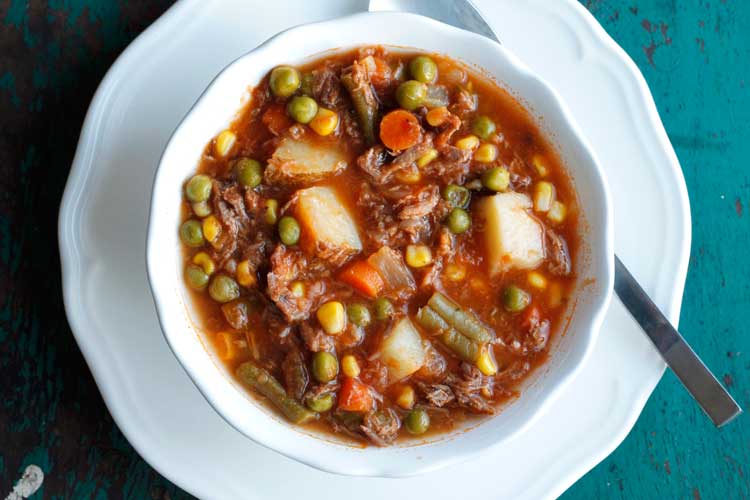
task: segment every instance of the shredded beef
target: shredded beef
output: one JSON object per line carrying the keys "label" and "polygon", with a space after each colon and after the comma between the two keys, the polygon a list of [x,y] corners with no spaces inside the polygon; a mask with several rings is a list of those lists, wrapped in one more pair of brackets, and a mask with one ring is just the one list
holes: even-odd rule
{"label": "shredded beef", "polygon": [[306,346],[311,352],[330,351],[334,350],[334,343],[332,338],[320,327],[314,327],[306,322],[301,323],[299,328],[300,334]]}
{"label": "shredded beef", "polygon": [[449,144],[452,137],[456,131],[460,129],[462,122],[459,117],[451,113],[449,113],[445,123],[440,127],[440,131],[435,140],[435,145],[439,148],[443,148]]}
{"label": "shredded beef", "polygon": [[342,96],[342,89],[339,77],[339,67],[335,64],[327,63],[324,67],[313,71],[312,92],[317,102],[328,108],[337,108],[344,104],[344,100]]}
{"label": "shredded beef", "polygon": [[386,149],[381,145],[375,145],[367,150],[357,158],[356,162],[357,166],[369,176],[374,183],[379,184],[386,183],[390,176],[384,167],[387,157]]}
{"label": "shredded beef", "polygon": [[285,385],[288,395],[299,401],[304,395],[310,379],[303,354],[299,349],[295,347],[288,352],[281,365]]}
{"label": "shredded beef", "polygon": [[382,391],[388,386],[388,372],[387,368],[383,363],[376,359],[373,359],[368,362],[360,375],[361,380],[378,391]]}
{"label": "shredded beef", "polygon": [[547,255],[549,258],[548,268],[551,273],[560,276],[568,276],[571,272],[571,261],[566,241],[561,235],[557,234],[554,230],[547,228],[545,232],[547,245]]}
{"label": "shredded beef", "polygon": [[417,384],[424,397],[430,405],[441,408],[447,405],[455,400],[455,396],[449,385],[439,384],[426,384],[421,382]]}
{"label": "shredded beef", "polygon": [[469,171],[469,167],[471,162],[471,151],[462,149],[449,145],[445,145],[438,149],[440,156],[425,166],[423,170],[425,174],[431,177],[438,178],[445,183],[450,183],[463,184]]}
{"label": "shredded beef", "polygon": [[[292,249],[283,245],[278,245],[270,257],[271,269],[267,276],[268,290],[268,296],[284,314],[288,321],[297,322],[308,318],[312,310],[316,309],[326,295],[327,289],[326,280],[319,278],[320,263],[310,259],[299,249]],[[290,284],[297,279],[305,284],[305,294],[297,298],[290,289]]]}
{"label": "shredded beef", "polygon": [[262,320],[267,335],[271,339],[279,346],[283,349],[288,349],[293,347],[295,342],[293,333],[295,328],[288,324],[280,310],[271,302],[264,298],[265,303],[263,307]]}
{"label": "shredded beef", "polygon": [[234,254],[240,243],[244,243],[255,228],[254,220],[250,218],[239,185],[233,182],[227,183],[219,181],[213,181],[211,200],[215,214],[222,225],[222,230],[214,250],[212,250],[213,256],[218,262],[218,267],[223,267]]}
{"label": "shredded beef", "polygon": [[378,446],[387,446],[393,442],[397,436],[400,426],[400,420],[395,412],[389,408],[371,412],[366,415],[363,423],[360,427],[361,432],[374,444]]}
{"label": "shredded beef", "polygon": [[484,376],[475,366],[465,363],[461,363],[462,373],[460,377],[450,372],[444,381],[449,385],[453,392],[459,405],[464,407],[475,413],[479,413],[494,414],[495,410],[493,406],[481,395],[480,391],[486,392],[492,394],[494,378]]}
{"label": "shredded beef", "polygon": [[453,104],[448,108],[452,113],[457,115],[462,119],[467,118],[465,117],[476,110],[476,96],[468,90],[462,87],[460,87],[454,94]]}

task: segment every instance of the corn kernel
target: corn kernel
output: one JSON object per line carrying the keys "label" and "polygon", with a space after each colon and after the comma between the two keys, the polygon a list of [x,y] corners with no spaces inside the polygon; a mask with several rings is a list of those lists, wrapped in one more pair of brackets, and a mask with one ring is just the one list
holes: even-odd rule
{"label": "corn kernel", "polygon": [[211,214],[212,210],[210,205],[205,201],[194,203],[191,206],[193,213],[199,217],[205,217]]}
{"label": "corn kernel", "polygon": [[491,376],[496,374],[498,370],[497,364],[495,360],[492,352],[490,348],[486,347],[482,349],[476,362],[477,367],[483,374],[487,376]]}
{"label": "corn kernel", "polygon": [[540,177],[545,177],[548,173],[548,169],[546,165],[547,164],[546,160],[543,155],[539,154],[535,154],[532,158],[532,164]]}
{"label": "corn kernel", "polygon": [[341,333],[345,329],[346,314],[342,303],[337,301],[332,301],[324,304],[318,308],[316,315],[319,322],[327,334],[333,335]]}
{"label": "corn kernel", "polygon": [[549,284],[547,294],[547,302],[550,308],[554,308],[559,307],[562,303],[563,299],[563,295],[562,286],[557,282],[553,282]]}
{"label": "corn kernel", "polygon": [[216,241],[221,232],[221,224],[215,216],[211,215],[202,220],[202,228],[204,236],[208,241],[212,243]]}
{"label": "corn kernel", "polygon": [[278,218],[278,214],[279,204],[277,200],[273,199],[268,199],[265,203],[264,219],[267,224],[272,225],[276,224]]}
{"label": "corn kernel", "polygon": [[418,167],[422,168],[426,166],[439,156],[439,154],[437,150],[431,147],[427,152],[418,159],[416,163]]}
{"label": "corn kernel", "polygon": [[473,135],[468,135],[456,141],[455,146],[460,149],[467,150],[474,150],[479,147],[480,142],[478,137],[472,134]]}
{"label": "corn kernel", "polygon": [[230,332],[219,332],[216,336],[216,340],[215,344],[217,354],[221,360],[231,360],[237,358],[247,350],[247,344],[246,340],[236,333]]}
{"label": "corn kernel", "polygon": [[325,108],[319,107],[317,113],[314,118],[310,121],[309,125],[319,136],[327,136],[335,131],[339,123],[339,115],[333,111]]}
{"label": "corn kernel", "polygon": [[412,167],[408,169],[402,170],[395,175],[396,179],[400,182],[404,184],[414,184],[419,182],[422,178],[421,172],[417,169]]}
{"label": "corn kernel", "polygon": [[541,181],[535,184],[533,202],[534,210],[538,212],[548,212],[550,209],[555,199],[555,188],[552,183],[545,181]]}
{"label": "corn kernel", "polygon": [[474,155],[474,160],[483,163],[491,163],[496,159],[498,155],[498,149],[494,144],[486,143],[478,147]]}
{"label": "corn kernel", "polygon": [[489,387],[485,386],[484,386],[480,389],[480,394],[481,392],[482,396],[488,399],[492,398],[492,391]]}
{"label": "corn kernel", "polygon": [[426,115],[426,121],[430,126],[437,127],[443,124],[447,119],[450,114],[446,107],[442,106],[440,107],[434,108],[428,111]]}
{"label": "corn kernel", "polygon": [[466,276],[466,270],[465,266],[453,263],[451,263],[446,266],[444,273],[447,279],[455,282],[463,280]]}
{"label": "corn kernel", "polygon": [[250,264],[248,260],[243,260],[237,264],[236,273],[236,277],[239,284],[245,287],[252,287],[257,283],[257,279],[254,272],[251,269]]}
{"label": "corn kernel", "polygon": [[305,284],[300,281],[293,281],[290,286],[290,290],[292,294],[295,298],[299,298],[304,297],[305,293]]}
{"label": "corn kernel", "polygon": [[405,257],[406,263],[413,268],[420,268],[428,265],[432,263],[433,259],[432,253],[430,248],[424,245],[408,245],[406,248]]}
{"label": "corn kernel", "polygon": [[561,223],[565,219],[567,210],[565,205],[558,201],[554,201],[551,206],[547,215],[550,220],[556,223]]}
{"label": "corn kernel", "polygon": [[219,156],[224,157],[228,155],[231,151],[236,141],[236,135],[230,130],[224,130],[216,137],[215,144],[215,151]]}
{"label": "corn kernel", "polygon": [[208,276],[212,275],[215,271],[215,264],[209,255],[205,252],[199,252],[195,254],[192,260],[193,263],[201,267]]}
{"label": "corn kernel", "polygon": [[352,355],[345,355],[341,361],[341,367],[343,372],[347,377],[354,378],[358,377],[360,373],[360,367],[356,358]]}
{"label": "corn kernel", "polygon": [[415,400],[415,392],[412,386],[407,385],[402,388],[396,400],[396,404],[403,409],[410,410],[414,406]]}
{"label": "corn kernel", "polygon": [[543,290],[547,287],[547,279],[540,273],[535,271],[531,271],[527,276],[528,282],[531,286],[538,289]]}

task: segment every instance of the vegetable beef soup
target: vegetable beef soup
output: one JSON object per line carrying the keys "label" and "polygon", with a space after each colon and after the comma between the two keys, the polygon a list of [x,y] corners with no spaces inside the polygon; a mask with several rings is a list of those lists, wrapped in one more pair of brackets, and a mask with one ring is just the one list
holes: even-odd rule
{"label": "vegetable beef soup", "polygon": [[389,51],[381,47],[366,47],[326,57],[301,67],[277,66],[259,84],[233,124],[213,138],[204,150],[196,175],[186,180],[180,237],[184,245],[184,280],[192,288],[201,326],[217,355],[244,386],[293,424],[325,431],[347,439],[385,447],[400,438],[450,431],[460,422],[499,411],[499,405],[518,396],[518,384],[547,358],[550,337],[564,329],[566,305],[574,291],[578,220],[575,192],[557,157],[521,105],[491,80],[444,56]]}

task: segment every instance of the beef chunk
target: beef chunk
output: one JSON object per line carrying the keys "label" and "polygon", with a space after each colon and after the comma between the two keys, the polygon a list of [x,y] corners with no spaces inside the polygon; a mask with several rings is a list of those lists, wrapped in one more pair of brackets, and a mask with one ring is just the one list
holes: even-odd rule
{"label": "beef chunk", "polygon": [[548,228],[545,232],[546,237],[548,262],[548,268],[551,273],[560,276],[568,276],[571,272],[571,261],[568,249],[567,244],[564,238],[553,230]]}
{"label": "beef chunk", "polygon": [[[312,311],[318,307],[325,297],[328,287],[328,280],[320,278],[322,270],[320,262],[310,259],[298,249],[292,249],[280,244],[271,255],[271,269],[267,276],[268,288],[268,296],[276,305],[290,322],[296,322],[307,319]],[[290,289],[291,282],[301,280],[305,285],[305,294],[300,297],[295,296]]]}
{"label": "beef chunk", "polygon": [[304,357],[300,349],[296,347],[288,351],[281,365],[285,387],[289,396],[299,401],[301,401],[305,393],[310,379]]}
{"label": "beef chunk", "polygon": [[328,62],[324,67],[312,71],[312,92],[314,97],[317,102],[330,109],[335,109],[345,105],[345,100],[342,95],[342,88],[339,76],[340,67],[337,64]]}
{"label": "beef chunk", "polygon": [[312,326],[306,322],[300,323],[300,334],[308,350],[312,352],[329,351],[334,350],[334,343],[332,338],[321,328]]}
{"label": "beef chunk", "polygon": [[392,409],[388,408],[368,413],[365,417],[363,423],[360,427],[361,432],[374,444],[378,446],[387,446],[393,442],[397,436],[400,426],[400,420],[396,414]]}
{"label": "beef chunk", "polygon": [[492,394],[493,384],[493,378],[484,376],[475,366],[466,363],[462,363],[461,367],[463,372],[460,377],[452,373],[448,374],[445,380],[446,384],[451,388],[459,405],[464,407],[475,413],[494,414],[495,410],[493,406],[484,398],[480,392]]}
{"label": "beef chunk", "polygon": [[439,384],[427,384],[419,382],[417,385],[423,395],[430,405],[441,408],[449,404],[455,400],[455,396],[449,385]]}

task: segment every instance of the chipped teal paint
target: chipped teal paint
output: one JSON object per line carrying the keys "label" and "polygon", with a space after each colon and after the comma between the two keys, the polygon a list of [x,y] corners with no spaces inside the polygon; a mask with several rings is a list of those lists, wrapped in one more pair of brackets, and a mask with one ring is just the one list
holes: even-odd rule
{"label": "chipped teal paint", "polygon": [[[66,324],[59,296],[55,222],[57,209],[83,118],[94,90],[117,54],[170,4],[169,0],[13,0],[0,3],[0,281],[0,378],[3,382],[0,418],[0,496],[9,492],[28,464],[38,464],[46,474],[44,486],[33,498],[190,498],[141,460],[113,423],[100,398]],[[747,253],[750,218],[750,99],[747,87],[750,74],[750,2],[739,0],[628,0],[581,0],[634,59],[650,85],[663,120],[683,166],[693,211],[693,249],[680,329],[746,408],[750,407],[750,339],[744,326],[750,323],[750,260]],[[569,490],[564,499],[750,498],[750,432],[747,415],[720,431],[713,429],[670,373],[666,373],[630,435],[616,451]]]}

